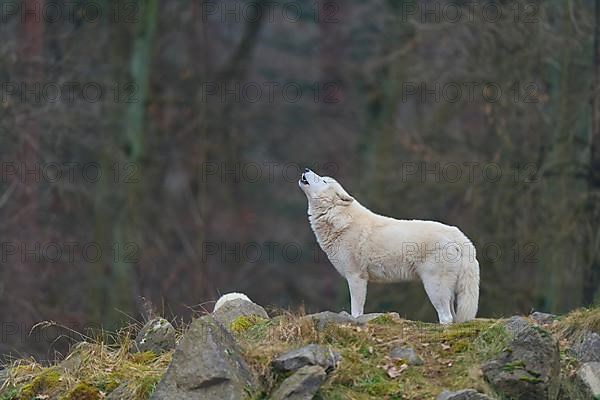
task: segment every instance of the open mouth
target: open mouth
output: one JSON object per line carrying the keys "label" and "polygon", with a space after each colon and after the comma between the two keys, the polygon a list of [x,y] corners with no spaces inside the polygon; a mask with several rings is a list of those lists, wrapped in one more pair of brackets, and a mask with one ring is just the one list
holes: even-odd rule
{"label": "open mouth", "polygon": [[309,185],[309,183],[305,176],[304,172],[301,177],[301,180],[300,181],[302,184]]}

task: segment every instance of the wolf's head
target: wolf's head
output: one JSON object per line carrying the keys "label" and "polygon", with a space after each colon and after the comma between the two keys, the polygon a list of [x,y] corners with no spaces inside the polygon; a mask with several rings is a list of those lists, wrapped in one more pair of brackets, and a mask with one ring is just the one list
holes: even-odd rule
{"label": "wolf's head", "polygon": [[300,187],[307,197],[310,208],[321,211],[325,211],[338,206],[344,207],[350,205],[354,200],[343,188],[336,180],[330,177],[322,177],[307,168],[306,168],[302,174],[301,178],[298,183]]}

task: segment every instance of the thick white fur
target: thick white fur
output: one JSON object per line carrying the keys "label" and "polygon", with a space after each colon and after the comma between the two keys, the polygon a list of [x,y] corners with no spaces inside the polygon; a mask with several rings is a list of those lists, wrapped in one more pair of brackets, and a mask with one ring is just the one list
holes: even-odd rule
{"label": "thick white fur", "polygon": [[249,302],[253,302],[245,294],[241,293],[231,292],[233,293],[228,293],[221,296],[217,301],[214,307],[213,312],[217,311],[217,310],[227,302],[232,300],[239,299],[245,300]]}
{"label": "thick white fur", "polygon": [[353,316],[362,315],[367,291],[367,282],[395,282],[421,279],[430,300],[437,312],[440,323],[462,322],[475,318],[478,306],[479,288],[479,268],[474,247],[471,242],[458,228],[433,221],[409,220],[399,220],[375,214],[363,206],[346,192],[338,182],[329,177],[321,177],[311,171],[307,171],[298,183],[308,198],[309,220],[318,242],[335,268],[348,282],[351,300],[351,311]]}

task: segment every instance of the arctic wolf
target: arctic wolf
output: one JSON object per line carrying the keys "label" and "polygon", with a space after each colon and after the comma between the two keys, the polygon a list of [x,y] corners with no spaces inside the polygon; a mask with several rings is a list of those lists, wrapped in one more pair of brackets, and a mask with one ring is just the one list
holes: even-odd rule
{"label": "arctic wolf", "polygon": [[420,279],[431,302],[437,312],[440,324],[466,321],[475,318],[478,306],[479,288],[479,268],[473,244],[458,228],[433,221],[409,220],[399,220],[375,214],[363,206],[345,191],[339,183],[330,177],[322,177],[306,168],[298,184],[307,197],[309,221],[319,244],[335,268],[348,282],[351,300],[351,314],[356,317],[363,314],[368,282],[396,282]]}

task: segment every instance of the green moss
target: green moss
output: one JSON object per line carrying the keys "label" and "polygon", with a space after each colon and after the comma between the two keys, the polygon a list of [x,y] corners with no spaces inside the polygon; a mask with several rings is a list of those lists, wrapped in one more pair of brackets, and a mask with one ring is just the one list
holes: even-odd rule
{"label": "green moss", "polygon": [[93,382],[95,387],[97,387],[101,392],[109,393],[116,389],[120,384],[120,378],[116,377],[112,375],[106,376],[100,376]]}
{"label": "green moss", "polygon": [[51,391],[60,385],[61,375],[56,371],[51,369],[45,371],[36,377],[29,383],[23,386],[20,391],[18,397],[19,400],[30,400],[41,394],[47,394],[47,392]]}
{"label": "green moss", "polygon": [[368,375],[364,377],[356,383],[356,387],[360,389],[365,393],[371,396],[378,398],[382,398],[390,395],[399,394],[399,387],[398,382],[390,380],[381,373],[376,373],[378,374]]}
{"label": "green moss", "polygon": [[525,365],[523,361],[519,360],[515,360],[515,361],[506,364],[501,368],[505,371],[511,372],[515,370],[525,370]]}
{"label": "green moss", "polygon": [[67,400],[97,400],[102,398],[100,391],[96,388],[92,386],[85,383],[79,383],[62,399]]}
{"label": "green moss", "polygon": [[235,333],[241,333],[246,331],[255,325],[261,322],[265,321],[265,319],[254,315],[249,316],[241,316],[237,318],[231,322],[230,327],[231,331]]}

